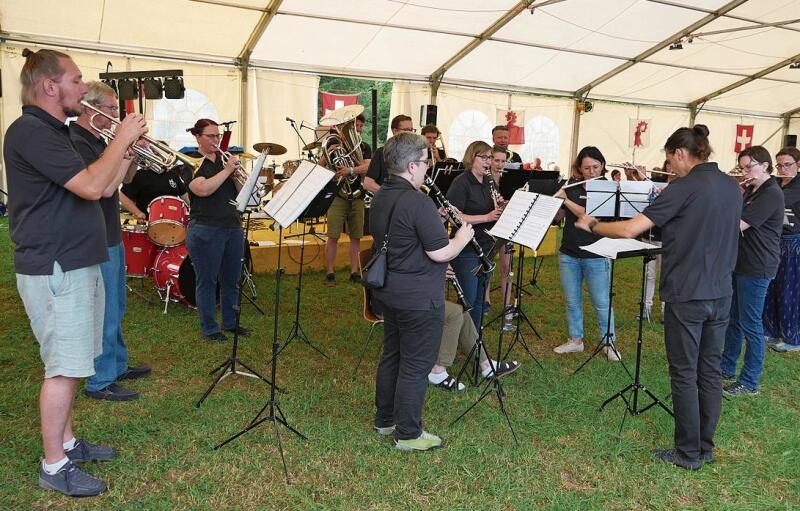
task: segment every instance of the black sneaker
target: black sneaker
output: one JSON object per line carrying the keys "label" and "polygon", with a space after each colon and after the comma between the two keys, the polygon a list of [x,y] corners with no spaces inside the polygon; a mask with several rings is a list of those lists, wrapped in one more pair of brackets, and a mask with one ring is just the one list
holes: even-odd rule
{"label": "black sneaker", "polygon": [[41,488],[54,490],[68,496],[79,497],[87,497],[99,495],[107,490],[106,484],[82,471],[79,467],[68,461],[59,471],[52,475],[45,472],[41,464],[38,483]]}
{"label": "black sneaker", "polygon": [[251,331],[245,327],[239,326],[237,330],[237,328],[224,329],[228,332],[234,334],[238,332],[238,336],[241,337],[248,337],[251,335]]}
{"label": "black sneaker", "polygon": [[351,273],[350,278],[350,282],[355,283],[361,283],[361,277],[359,273]]}
{"label": "black sneaker", "polygon": [[744,385],[738,381],[734,381],[728,385],[723,388],[723,393],[729,396],[737,397],[740,396],[754,396],[759,394],[759,389],[753,389]]}
{"label": "black sneaker", "polygon": [[662,461],[685,469],[694,471],[699,470],[701,466],[699,461],[692,461],[687,459],[676,451],[675,449],[657,449],[653,450],[653,457]]}
{"label": "black sneaker", "polygon": [[333,273],[328,273],[325,278],[325,282],[324,282],[326,286],[332,287],[336,285],[335,278],[335,274]]}
{"label": "black sneaker", "polygon": [[736,375],[730,375],[723,373],[722,372],[721,379],[721,380],[725,386],[736,381]]}
{"label": "black sneaker", "polygon": [[713,452],[709,451],[705,451],[700,453],[700,461],[705,464],[712,464],[714,463],[714,459]]}
{"label": "black sneaker", "polygon": [[151,373],[151,368],[145,364],[140,366],[130,367],[122,374],[116,380],[136,379],[145,377]]}
{"label": "black sneaker", "polygon": [[204,340],[219,342],[223,342],[228,340],[227,336],[226,336],[221,332],[217,332],[215,333],[203,336]]}
{"label": "black sneaker", "polygon": [[78,463],[93,461],[108,461],[115,458],[117,454],[116,450],[110,447],[98,445],[91,443],[82,438],[78,438],[74,447],[64,452],[71,462]]}
{"label": "black sneaker", "polygon": [[87,389],[84,389],[84,394],[88,397],[99,400],[120,401],[129,401],[138,399],[139,395],[138,392],[127,389],[115,383],[113,383],[103,389],[96,391],[91,391]]}

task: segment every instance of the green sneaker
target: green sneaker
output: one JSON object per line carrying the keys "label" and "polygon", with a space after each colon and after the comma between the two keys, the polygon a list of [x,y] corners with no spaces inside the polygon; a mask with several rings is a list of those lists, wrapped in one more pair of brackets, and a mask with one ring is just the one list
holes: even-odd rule
{"label": "green sneaker", "polygon": [[444,441],[439,437],[424,431],[419,437],[414,439],[395,440],[396,449],[403,451],[426,451],[440,448],[444,445]]}

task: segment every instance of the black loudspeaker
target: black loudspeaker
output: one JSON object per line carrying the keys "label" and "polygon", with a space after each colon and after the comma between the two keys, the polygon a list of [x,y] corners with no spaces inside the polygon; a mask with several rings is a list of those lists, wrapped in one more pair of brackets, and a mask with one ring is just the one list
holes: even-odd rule
{"label": "black loudspeaker", "polygon": [[784,147],[797,147],[797,135],[794,135],[790,134],[785,136]]}
{"label": "black loudspeaker", "polygon": [[423,127],[429,124],[436,125],[437,119],[437,112],[438,108],[437,105],[421,105],[420,112],[420,126]]}

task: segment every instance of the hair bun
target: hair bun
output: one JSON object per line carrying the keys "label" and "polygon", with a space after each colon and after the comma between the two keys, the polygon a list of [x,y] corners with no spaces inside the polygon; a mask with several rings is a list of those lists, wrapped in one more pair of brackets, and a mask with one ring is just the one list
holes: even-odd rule
{"label": "hair bun", "polygon": [[21,55],[25,58],[27,58],[35,53],[31,50],[27,48],[24,48],[22,51]]}
{"label": "hair bun", "polygon": [[708,137],[708,136],[710,132],[707,126],[703,124],[697,124],[692,127],[693,131],[698,134],[704,137]]}

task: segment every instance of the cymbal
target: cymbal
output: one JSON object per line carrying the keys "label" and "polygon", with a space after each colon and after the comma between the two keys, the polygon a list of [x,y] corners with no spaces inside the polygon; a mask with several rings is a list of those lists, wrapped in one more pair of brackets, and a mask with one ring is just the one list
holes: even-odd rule
{"label": "cymbal", "polygon": [[257,156],[252,154],[252,153],[247,152],[243,152],[237,155],[240,159],[245,159],[254,160],[258,158]]}
{"label": "cymbal", "polygon": [[317,149],[317,148],[321,147],[321,143],[319,141],[315,141],[305,145],[303,148],[304,151],[308,151]]}
{"label": "cymbal", "polygon": [[288,151],[285,147],[275,143],[257,143],[253,145],[253,149],[259,153],[261,153],[266,149],[270,155],[280,155],[284,154]]}
{"label": "cymbal", "polygon": [[363,112],[364,108],[362,105],[355,104],[342,107],[339,108],[330,112],[321,119],[319,124],[322,126],[335,126],[350,121],[354,119]]}

